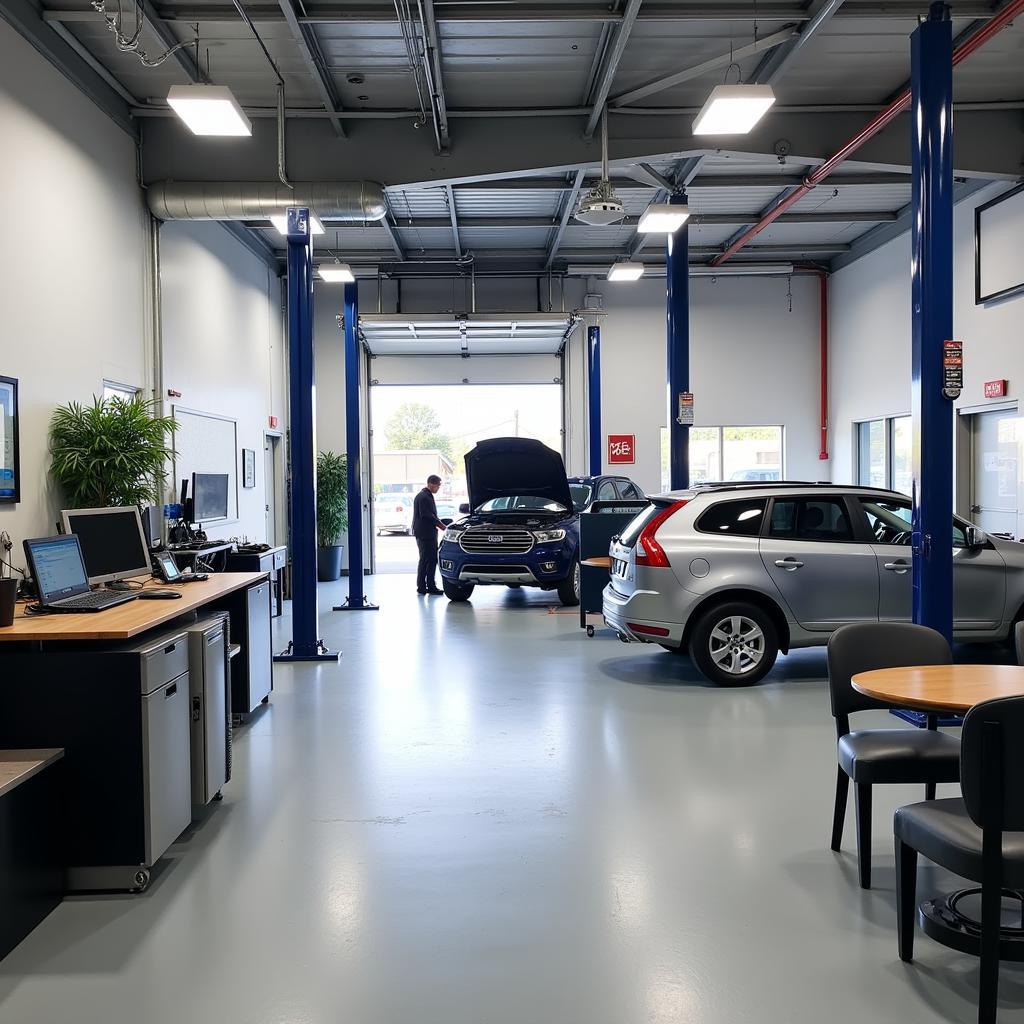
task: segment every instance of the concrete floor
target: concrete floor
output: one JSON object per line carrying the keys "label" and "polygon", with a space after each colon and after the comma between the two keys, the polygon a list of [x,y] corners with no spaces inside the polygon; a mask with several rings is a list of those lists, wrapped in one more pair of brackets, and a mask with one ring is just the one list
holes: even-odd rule
{"label": "concrete floor", "polygon": [[[842,857],[827,850],[835,761],[822,652],[804,652],[783,660],[765,683],[751,690],[719,690],[700,683],[686,661],[647,647],[624,647],[606,634],[587,640],[576,620],[540,593],[479,590],[471,606],[415,596],[410,577],[383,576],[369,583],[382,611],[323,615],[323,635],[345,653],[337,666],[279,667],[273,703],[237,736],[234,777],[220,809],[174,849],[150,891],[140,897],[70,898],[0,966],[0,1022],[7,1024],[579,1024],[798,1024],[965,1022],[976,1020],[976,962],[919,937],[916,965],[898,962],[894,929],[891,810],[917,791],[876,791],[873,892],[856,887],[852,815]],[[1024,1019],[1024,971],[1003,966],[1001,1022]],[[923,870],[922,894],[952,887],[948,878]],[[320,607],[327,610],[346,590],[344,582],[324,589]]]}

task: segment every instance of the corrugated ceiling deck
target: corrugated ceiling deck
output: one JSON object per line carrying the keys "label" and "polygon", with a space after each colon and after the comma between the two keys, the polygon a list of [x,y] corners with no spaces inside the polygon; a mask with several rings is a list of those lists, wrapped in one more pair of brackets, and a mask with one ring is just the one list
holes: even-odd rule
{"label": "corrugated ceiling deck", "polygon": [[368,350],[375,355],[469,354],[555,354],[560,351],[566,339],[575,328],[576,320],[569,314],[514,313],[470,313],[462,316],[381,314],[360,315],[360,331]]}

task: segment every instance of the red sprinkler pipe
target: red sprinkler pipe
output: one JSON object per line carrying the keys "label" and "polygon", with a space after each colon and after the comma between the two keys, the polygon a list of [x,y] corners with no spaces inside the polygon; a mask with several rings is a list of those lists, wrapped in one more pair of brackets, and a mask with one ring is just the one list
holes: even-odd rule
{"label": "red sprinkler pipe", "polygon": [[[909,107],[911,96],[910,89],[905,89],[893,102],[832,156],[805,178],[804,182],[786,197],[712,261],[712,266],[719,266],[742,248],[825,179],[841,164]],[[1024,0],[1011,0],[1002,10],[954,50],[952,61],[954,67],[970,56],[1011,23],[1014,18],[1024,10]]]}

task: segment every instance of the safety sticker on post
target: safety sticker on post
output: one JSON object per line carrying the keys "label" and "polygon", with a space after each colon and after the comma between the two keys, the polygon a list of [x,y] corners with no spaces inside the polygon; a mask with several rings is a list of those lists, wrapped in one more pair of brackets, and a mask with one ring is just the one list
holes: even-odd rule
{"label": "safety sticker on post", "polygon": [[955,400],[960,396],[963,385],[963,342],[955,340],[945,340],[943,344],[943,386],[942,393],[947,399]]}
{"label": "safety sticker on post", "polygon": [[677,422],[679,425],[690,426],[694,424],[694,394],[686,391],[678,394],[678,407]]}

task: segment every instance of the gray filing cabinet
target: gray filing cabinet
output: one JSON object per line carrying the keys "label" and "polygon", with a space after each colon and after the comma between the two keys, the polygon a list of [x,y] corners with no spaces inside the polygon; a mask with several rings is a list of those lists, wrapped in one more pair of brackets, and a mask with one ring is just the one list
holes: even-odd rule
{"label": "gray filing cabinet", "polygon": [[191,806],[188,639],[183,631],[147,640],[130,650],[139,656],[142,693],[142,721],[144,796],[145,864],[153,865],[191,822]]}
{"label": "gray filing cabinet", "polygon": [[230,612],[230,634],[232,642],[240,645],[241,653],[231,661],[231,708],[233,716],[243,719],[268,699],[272,689],[271,583],[267,578],[242,591],[238,591],[212,603],[211,608],[224,608]]}
{"label": "gray filing cabinet", "polygon": [[188,628],[191,737],[191,781],[192,803],[195,807],[205,806],[218,797],[229,776],[231,738],[228,613],[221,612],[201,619]]}

